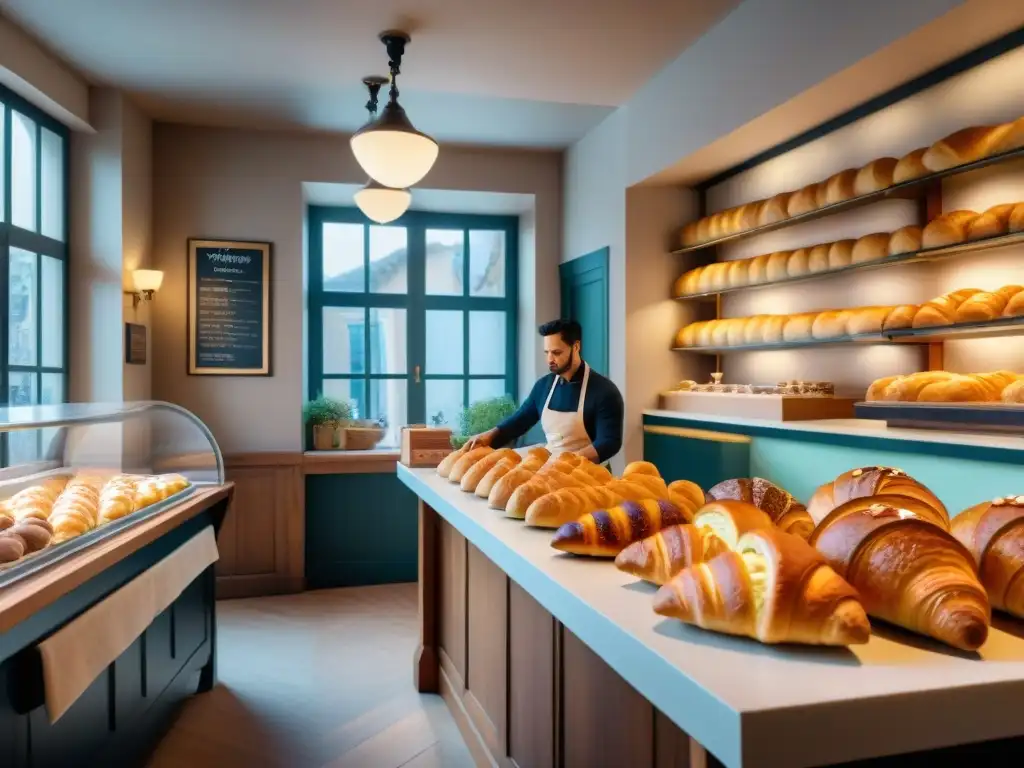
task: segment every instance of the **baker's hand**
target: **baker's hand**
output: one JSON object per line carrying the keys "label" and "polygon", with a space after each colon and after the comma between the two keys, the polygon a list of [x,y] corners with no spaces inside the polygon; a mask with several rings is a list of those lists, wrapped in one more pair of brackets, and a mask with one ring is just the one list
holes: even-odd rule
{"label": "baker's hand", "polygon": [[496,432],[497,431],[493,429],[474,436],[469,439],[464,447],[466,451],[479,447],[490,447]]}

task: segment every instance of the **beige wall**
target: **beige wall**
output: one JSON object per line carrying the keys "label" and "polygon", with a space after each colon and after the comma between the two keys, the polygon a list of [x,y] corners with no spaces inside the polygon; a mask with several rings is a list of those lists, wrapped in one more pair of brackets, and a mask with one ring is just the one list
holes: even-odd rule
{"label": "beige wall", "polygon": [[[212,429],[224,451],[296,450],[301,447],[301,407],[304,397],[304,221],[303,182],[361,183],[365,180],[343,136],[201,128],[161,124],[154,127],[153,178],[154,266],[165,271],[165,284],[153,305],[153,391],[155,398],[175,401],[196,412]],[[273,312],[273,376],[268,378],[187,377],[186,372],[186,240],[191,237],[219,237],[271,241],[274,245]],[[444,146],[434,169],[420,186],[434,189],[511,192],[535,195],[536,213],[534,222],[536,269],[531,282],[520,286],[520,293],[534,295],[534,316],[519,319],[525,328],[558,312],[557,270],[561,213],[561,161],[558,153],[485,150]]]}

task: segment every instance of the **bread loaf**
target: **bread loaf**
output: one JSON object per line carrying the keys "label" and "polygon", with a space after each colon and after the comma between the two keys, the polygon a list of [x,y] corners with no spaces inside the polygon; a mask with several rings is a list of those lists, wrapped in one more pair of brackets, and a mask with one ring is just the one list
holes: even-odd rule
{"label": "bread loaf", "polygon": [[748,285],[755,285],[763,283],[767,281],[767,265],[770,255],[764,254],[751,259],[748,268]]}
{"label": "bread loaf", "polygon": [[1005,387],[1000,394],[1000,400],[1005,403],[1024,403],[1024,377],[1022,377]]}
{"label": "bread loaf", "polygon": [[709,217],[702,217],[696,224],[696,242],[702,244],[708,241],[709,237],[710,227],[711,222]]}
{"label": "bread loaf", "polygon": [[764,201],[757,201],[740,206],[740,212],[738,218],[739,225],[742,231],[752,230],[758,226],[760,216],[760,212]]}
{"label": "bread loaf", "polygon": [[812,247],[809,252],[808,257],[808,267],[809,273],[818,273],[830,270],[829,261],[829,252],[832,244],[820,244]]}
{"label": "bread loaf", "polygon": [[791,253],[787,251],[781,251],[770,254],[766,266],[766,276],[767,282],[774,282],[786,279],[788,275],[788,260]]}
{"label": "bread loaf", "polygon": [[727,342],[728,346],[741,346],[744,342],[745,330],[750,321],[750,318],[732,318],[727,321]]}
{"label": "bread loaf", "polygon": [[709,218],[708,233],[709,241],[713,242],[725,235],[723,224],[723,216],[722,212],[714,212]]}
{"label": "bread loaf", "polygon": [[883,157],[870,162],[858,171],[854,183],[854,195],[858,197],[888,188],[893,184],[893,176],[898,160],[891,157]]}
{"label": "bread loaf", "polygon": [[869,386],[864,399],[869,402],[885,400],[884,394],[889,385],[902,377],[897,375],[895,376],[890,376],[877,379]]}
{"label": "bread loaf", "polygon": [[[789,317],[783,315],[773,315],[766,318],[761,327],[762,335],[762,342],[767,344],[778,343],[784,341],[784,329]],[[1024,314],[1024,307],[1022,307],[1022,314]]]}
{"label": "bread loaf", "polygon": [[894,308],[887,316],[883,324],[883,330],[892,330],[908,328],[912,327],[914,318],[920,308],[918,305],[902,305]]}
{"label": "bread loaf", "polygon": [[922,229],[915,225],[911,225],[902,228],[893,233],[889,241],[888,250],[890,256],[915,252],[921,249],[922,245]]}
{"label": "bread loaf", "polygon": [[976,289],[961,289],[931,300],[922,305],[914,317],[913,328],[930,327],[952,324],[956,322],[956,313],[960,305],[972,296],[981,292]]}
{"label": "bread loaf", "polygon": [[[612,481],[601,487],[566,487],[536,496],[523,512],[522,516],[527,526],[557,529],[566,523],[573,521],[588,513],[601,509],[605,509],[630,501],[639,501],[659,498],[658,492],[648,488],[641,482],[628,479]],[[667,498],[667,489],[660,498]],[[514,501],[510,500],[508,507],[512,508]]]}
{"label": "bread loaf", "polygon": [[679,244],[682,248],[686,248],[698,243],[698,222],[691,222],[683,227],[680,231],[679,238]]}
{"label": "bread loaf", "polygon": [[747,319],[743,326],[742,344],[747,345],[756,345],[762,343],[763,328],[769,316],[759,315]]}
{"label": "bread loaf", "polygon": [[1024,148],[1024,116],[1011,123],[1006,124],[1006,130],[1000,139],[993,148],[992,153],[993,155]]}
{"label": "bread loaf", "polygon": [[916,402],[986,402],[991,400],[988,390],[981,381],[973,377],[954,374],[950,378],[928,384],[921,388],[917,393]]}
{"label": "bread loaf", "polygon": [[814,317],[811,333],[812,338],[823,340],[847,336],[847,322],[849,315],[848,310],[831,310],[821,312]]}
{"label": "bread loaf", "polygon": [[836,204],[855,197],[855,183],[858,173],[858,169],[847,169],[831,176],[827,181],[826,186],[825,198],[827,205]]}
{"label": "bread loaf", "polygon": [[448,476],[448,480],[453,483],[461,483],[464,476],[474,464],[495,451],[493,448],[486,446],[481,446],[473,448],[460,457],[455,463],[451,471]]}
{"label": "bread loaf", "polygon": [[1021,291],[1009,299],[1003,313],[1005,317],[1015,317],[1024,315],[1024,291]]}
{"label": "bread loaf", "polygon": [[808,263],[809,254],[810,252],[808,248],[799,248],[791,253],[787,261],[787,276],[791,278],[806,276],[810,271]]}
{"label": "bread loaf", "polygon": [[990,155],[1009,132],[1011,123],[997,126],[985,126],[964,128],[934,143],[923,155],[922,163],[930,172],[938,172],[976,161]]}
{"label": "bread loaf", "polygon": [[1000,317],[1010,297],[997,292],[982,292],[975,294],[961,303],[955,311],[954,322],[978,322],[991,320]]}
{"label": "bread loaf", "polygon": [[1008,232],[1014,233],[1024,231],[1024,203],[1017,203],[1014,207],[1008,221]]}
{"label": "bread loaf", "polygon": [[930,222],[924,229],[922,235],[922,247],[926,249],[946,246],[960,243],[966,241],[969,224],[979,215],[971,211],[957,210],[940,216]]}
{"label": "bread loaf", "polygon": [[440,462],[436,470],[437,474],[444,478],[448,478],[455,464],[469,449],[469,443],[467,442],[460,448],[449,454]]}
{"label": "bread loaf", "polygon": [[919,178],[928,175],[929,171],[924,165],[922,161],[923,156],[928,148],[919,148],[902,157],[898,162],[893,172],[893,184],[899,184]]}
{"label": "bread loaf", "polygon": [[971,221],[967,229],[966,240],[971,241],[991,237],[999,236],[1007,233],[1009,225],[1009,220],[1015,205],[1011,203],[994,206]]}
{"label": "bread loaf", "polygon": [[726,286],[731,288],[740,287],[747,285],[749,274],[750,260],[746,259],[739,259],[728,262],[728,270],[726,274]]}
{"label": "bread loaf", "polygon": [[883,259],[889,255],[889,245],[892,238],[892,234],[883,232],[870,234],[860,238],[855,242],[851,254],[851,263],[857,264]]}
{"label": "bread loaf", "polygon": [[716,291],[720,291],[729,287],[729,271],[731,267],[731,263],[724,262],[711,265],[713,267],[711,280],[712,286],[712,290]]}
{"label": "bread loaf", "polygon": [[807,504],[808,511],[817,526],[834,510],[849,501],[883,494],[908,499],[902,504],[911,506],[917,515],[944,529],[949,530],[948,512],[942,503],[929,489],[901,470],[888,467],[877,466],[854,469],[840,475],[834,480],[819,487]]}
{"label": "bread loaf", "polygon": [[787,192],[776,195],[764,202],[759,212],[759,218],[758,222],[759,226],[765,226],[785,220],[788,216],[787,208],[791,193]]}
{"label": "bread loaf", "polygon": [[849,239],[833,242],[829,249],[828,260],[830,270],[839,269],[850,265],[852,261],[852,255],[853,247],[856,241]]}
{"label": "bread loaf", "polygon": [[861,334],[873,334],[881,332],[888,317],[894,309],[893,307],[861,307],[850,310],[846,322],[846,330],[849,335],[854,336]]}
{"label": "bread loaf", "polygon": [[816,210],[818,207],[816,199],[817,191],[817,184],[811,184],[792,194],[788,200],[787,209],[787,213],[790,218]]}
{"label": "bread loaf", "polygon": [[463,475],[460,485],[461,490],[472,494],[482,480],[493,467],[503,460],[517,464],[521,461],[521,457],[514,449],[504,448],[495,451],[475,462]]}
{"label": "bread loaf", "polygon": [[936,382],[951,379],[955,374],[943,371],[925,371],[901,377],[895,381],[885,390],[884,400],[891,401],[916,402],[921,390]]}
{"label": "bread loaf", "polygon": [[502,459],[497,464],[490,468],[477,485],[473,493],[478,497],[486,499],[490,494],[495,484],[502,478],[522,463],[507,459]]}
{"label": "bread loaf", "polygon": [[805,341],[812,338],[812,330],[814,321],[818,314],[817,312],[789,315],[786,319],[783,331],[783,337],[784,341]]}

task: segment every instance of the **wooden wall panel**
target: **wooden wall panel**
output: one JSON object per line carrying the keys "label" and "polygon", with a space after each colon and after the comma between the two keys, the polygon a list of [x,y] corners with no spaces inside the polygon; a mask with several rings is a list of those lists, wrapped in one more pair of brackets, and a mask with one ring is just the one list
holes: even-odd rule
{"label": "wooden wall panel", "polygon": [[623,766],[648,766],[653,764],[654,754],[653,745],[654,711],[652,706],[572,633],[562,627],[562,691],[563,757],[565,766],[587,766],[591,768],[619,768]]}
{"label": "wooden wall panel", "polygon": [[467,645],[466,708],[492,753],[501,755],[505,754],[507,711],[508,576],[471,544],[468,548],[467,569],[468,598],[467,603]]}
{"label": "wooden wall panel", "polygon": [[661,712],[655,710],[655,768],[704,768],[691,763],[691,741],[689,737]]}
{"label": "wooden wall panel", "polygon": [[508,630],[509,634],[509,710],[508,714],[509,744],[509,755],[519,768],[553,768],[555,764],[555,736],[556,722],[554,705],[555,683],[555,623],[553,617],[518,585],[512,581],[509,588]]}
{"label": "wooden wall panel", "polygon": [[466,560],[467,542],[451,525],[442,522],[440,536],[439,599],[441,616],[439,628],[440,661],[460,696],[465,690],[467,651],[467,564]]}

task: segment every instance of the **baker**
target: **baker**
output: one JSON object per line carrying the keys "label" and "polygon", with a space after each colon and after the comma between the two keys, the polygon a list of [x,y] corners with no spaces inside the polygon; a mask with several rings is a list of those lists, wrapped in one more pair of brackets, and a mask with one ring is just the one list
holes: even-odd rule
{"label": "baker", "polygon": [[619,452],[622,443],[624,408],[622,396],[613,382],[591,369],[581,356],[582,330],[578,322],[571,320],[555,320],[540,326],[549,373],[536,382],[529,396],[515,413],[494,428],[473,438],[473,444],[496,447],[507,445],[524,435],[539,421],[544,432],[547,449],[553,454],[568,452],[576,453],[596,463],[604,463]]}

